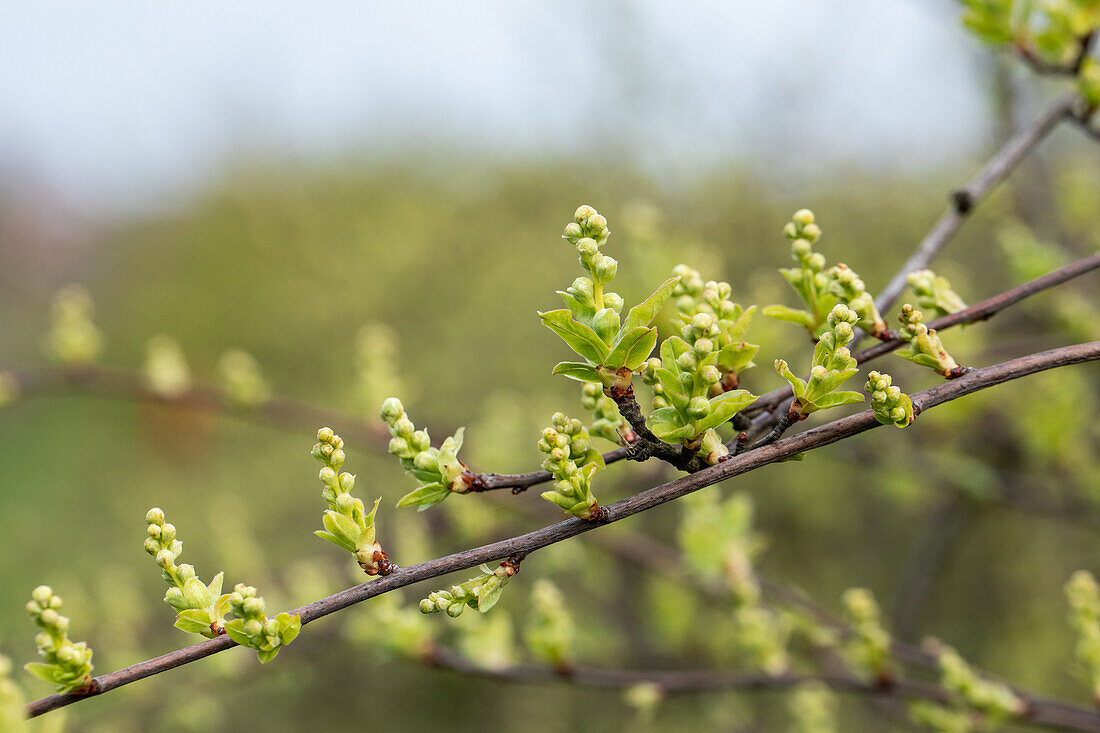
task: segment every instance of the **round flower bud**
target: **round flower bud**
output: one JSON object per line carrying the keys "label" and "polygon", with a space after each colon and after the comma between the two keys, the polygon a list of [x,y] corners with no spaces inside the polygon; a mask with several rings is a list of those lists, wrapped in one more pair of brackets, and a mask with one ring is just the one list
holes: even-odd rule
{"label": "round flower bud", "polygon": [[853,330],[851,325],[846,322],[841,322],[834,325],[834,330],[838,339],[841,341],[847,341],[853,337]]}
{"label": "round flower bud", "polygon": [[699,396],[691,399],[687,411],[689,416],[696,419],[704,417],[708,414],[710,409],[708,400],[705,397]]}
{"label": "round flower bud", "polygon": [[41,612],[40,619],[41,623],[48,626],[56,626],[60,617],[57,611],[51,608],[47,608]]}
{"label": "round flower bud", "polygon": [[390,397],[384,401],[381,407],[380,414],[381,418],[386,422],[391,425],[404,414],[404,410],[402,402],[397,397]]}
{"label": "round flower bud", "polygon": [[154,507],[147,512],[146,521],[149,524],[160,525],[164,523],[165,519],[164,513],[160,508]]}
{"label": "round flower bud", "polygon": [[579,224],[585,224],[589,218],[597,213],[595,209],[588,205],[582,205],[575,211],[574,220]]}
{"label": "round flower bud", "polygon": [[806,225],[803,229],[802,234],[812,242],[816,242],[820,238],[821,230],[819,226],[813,223]]}
{"label": "round flower bud", "polygon": [[413,461],[414,466],[421,471],[426,471],[434,468],[438,468],[438,460],[428,450],[417,454]]}
{"label": "round flower bud", "polygon": [[398,418],[392,426],[397,435],[408,438],[412,435],[415,430],[415,426],[407,416],[403,415],[399,418]]}
{"label": "round flower bud", "polygon": [[608,292],[604,294],[604,305],[617,313],[621,313],[624,303],[623,299],[619,294],[612,292]]}
{"label": "round flower bud", "polygon": [[825,256],[817,251],[808,257],[807,263],[810,268],[815,271],[819,271],[823,269],[826,263]]}
{"label": "round flower bud", "polygon": [[331,442],[335,435],[334,431],[328,427],[321,427],[317,433],[317,441],[324,443]]}
{"label": "round flower bud", "polygon": [[430,448],[430,438],[426,430],[418,430],[413,433],[411,443],[412,448],[418,451],[425,451]]}
{"label": "round flower bud", "polygon": [[456,618],[461,615],[465,607],[465,603],[451,603],[446,609],[447,615],[453,618]]}
{"label": "round flower bud", "polygon": [[610,282],[615,276],[617,272],[618,262],[613,258],[606,255],[602,255],[596,260],[593,271],[594,276],[602,283]]}
{"label": "round flower bud", "polygon": [[563,237],[569,240],[574,241],[581,238],[584,235],[580,224],[571,221],[565,228],[563,233]]}
{"label": "round flower bud", "polygon": [[593,214],[588,217],[587,224],[588,228],[601,229],[607,227],[607,221],[605,217],[593,211]]}
{"label": "round flower bud", "polygon": [[694,356],[691,352],[685,352],[677,358],[677,364],[682,371],[687,372],[693,371],[697,364],[696,358]]}
{"label": "round flower bud", "polygon": [[788,238],[793,240],[798,237],[798,230],[797,226],[794,222],[790,222],[784,226],[784,233]]}
{"label": "round flower bud", "polygon": [[261,622],[255,619],[250,619],[244,623],[243,628],[245,634],[250,637],[257,637],[263,630],[263,626]]}
{"label": "round flower bud", "polygon": [[595,240],[588,237],[586,237],[579,240],[576,244],[578,253],[582,259],[588,260],[596,256],[599,252],[598,246]]}
{"label": "round flower bud", "polygon": [[803,227],[814,223],[815,219],[814,215],[812,211],[804,208],[796,211],[792,217],[792,220]]}
{"label": "round flower bud", "polygon": [[424,598],[419,603],[419,609],[421,613],[428,614],[435,612],[437,610],[435,605],[430,599]]}
{"label": "round flower bud", "polygon": [[146,551],[147,552],[152,555],[156,555],[161,548],[159,543],[155,539],[150,537],[146,539],[143,546]]}
{"label": "round flower bud", "polygon": [[248,616],[260,616],[264,613],[265,607],[263,599],[256,597],[251,597],[244,600],[242,607],[244,614]]}
{"label": "round flower bud", "polygon": [[817,365],[811,368],[810,375],[811,379],[819,381],[823,379],[827,376],[827,371],[825,367],[820,365]]}
{"label": "round flower bud", "polygon": [[324,484],[332,486],[336,484],[336,473],[334,469],[326,465],[319,470],[319,478]]}
{"label": "round flower bud", "polygon": [[161,567],[166,569],[172,566],[174,558],[171,552],[167,549],[161,549],[156,556],[156,561]]}
{"label": "round flower bud", "polygon": [[703,357],[714,350],[714,344],[709,338],[700,338],[695,341],[693,345],[693,349],[696,355]]}
{"label": "round flower bud", "polygon": [[891,410],[889,414],[891,419],[895,422],[900,422],[907,419],[907,415],[905,409],[901,407],[896,407]]}
{"label": "round flower bud", "polygon": [[345,515],[350,516],[354,510],[355,504],[355,499],[349,493],[342,493],[336,497],[334,503],[338,512]]}
{"label": "round flower bud", "polygon": [[692,328],[701,333],[707,333],[715,324],[715,320],[714,316],[708,313],[699,313],[693,316],[691,323]]}
{"label": "round flower bud", "polygon": [[800,259],[806,258],[812,254],[812,250],[811,243],[807,240],[803,238],[798,238],[793,241],[792,246],[792,251],[794,255]]}
{"label": "round flower bud", "polygon": [[721,371],[715,366],[709,365],[700,370],[700,376],[705,384],[710,385],[717,384],[721,379]]}

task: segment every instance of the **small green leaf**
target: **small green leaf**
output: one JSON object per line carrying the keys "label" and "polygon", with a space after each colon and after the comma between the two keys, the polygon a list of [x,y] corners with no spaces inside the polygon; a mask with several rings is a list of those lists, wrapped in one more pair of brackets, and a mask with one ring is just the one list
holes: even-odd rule
{"label": "small green leaf", "polygon": [[564,341],[578,354],[595,364],[603,364],[608,352],[608,346],[591,327],[573,320],[571,312],[567,309],[552,311],[538,314],[543,323]]}
{"label": "small green leaf", "polygon": [[277,655],[281,647],[277,647],[267,650],[258,650],[257,655],[259,662],[263,664],[274,659]]}
{"label": "small green leaf", "polygon": [[398,502],[396,506],[399,508],[410,506],[421,506],[421,511],[446,499],[452,492],[446,487],[441,484],[435,483],[422,486],[402,497]]}
{"label": "small green leaf", "polygon": [[641,352],[641,357],[637,363],[639,364],[646,359],[656,343],[656,329],[647,327],[639,327],[620,335],[614,347],[604,360],[603,365],[613,369],[617,369],[626,366],[631,357]]}
{"label": "small green leaf", "polygon": [[189,609],[179,613],[175,623],[175,627],[189,633],[195,633],[207,635],[212,634],[211,625],[212,621],[209,610],[203,609]]}
{"label": "small green leaf", "polygon": [[796,309],[781,305],[772,305],[764,308],[762,312],[764,316],[779,320],[793,322],[810,329],[814,328],[816,324],[814,317],[808,311]]}
{"label": "small green leaf", "polygon": [[826,409],[839,406],[863,402],[864,397],[860,392],[846,391],[840,392],[833,392],[815,400],[814,404],[819,409]]}
{"label": "small green leaf", "polygon": [[555,366],[552,373],[563,375],[571,379],[584,382],[601,382],[594,366],[590,364],[578,362],[561,362]]}
{"label": "small green leaf", "polygon": [[711,410],[709,415],[696,423],[695,428],[698,435],[710,429],[716,428],[731,419],[733,415],[755,402],[759,398],[745,390],[733,390],[710,400]]}
{"label": "small green leaf", "polygon": [[58,677],[59,670],[56,665],[41,663],[28,663],[24,665],[24,669],[33,676],[42,681],[55,685],[60,684]]}
{"label": "small green leaf", "polygon": [[478,609],[481,613],[485,613],[495,606],[501,597],[504,585],[497,579],[497,583],[492,583],[491,587],[485,592],[479,596],[477,605]]}
{"label": "small green leaf", "polygon": [[631,308],[619,332],[619,337],[641,326],[648,327],[681,278],[677,275],[665,281],[643,302]]}
{"label": "small green leaf", "polygon": [[250,637],[243,632],[244,621],[241,619],[234,619],[225,624],[226,634],[235,642],[242,646],[250,646],[251,642]]}
{"label": "small green leaf", "polygon": [[280,636],[283,645],[288,645],[299,635],[301,628],[301,617],[296,614],[292,616],[286,612],[282,612],[275,617],[282,629]]}

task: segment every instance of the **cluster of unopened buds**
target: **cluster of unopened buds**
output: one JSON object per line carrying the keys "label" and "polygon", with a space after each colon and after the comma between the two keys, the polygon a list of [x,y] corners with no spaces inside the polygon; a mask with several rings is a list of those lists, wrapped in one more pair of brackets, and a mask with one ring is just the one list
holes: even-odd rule
{"label": "cluster of unopened buds", "polygon": [[317,432],[317,442],[311,450],[311,455],[324,464],[318,474],[323,486],[321,493],[329,507],[323,514],[324,529],[315,531],[316,535],[352,553],[365,573],[369,575],[384,575],[396,568],[388,559],[380,544],[375,540],[376,528],[374,522],[380,499],[376,499],[370,512],[366,512],[364,502],[350,494],[355,484],[355,476],[347,472],[339,472],[345,460],[342,438],[330,428],[324,427]]}
{"label": "cluster of unopened buds", "polygon": [[871,592],[864,588],[851,588],[844,592],[842,599],[853,632],[847,643],[847,651],[854,667],[865,675],[879,684],[887,684],[893,677],[891,658],[891,637],[881,624],[881,611]]}
{"label": "cluster of unopened buds", "polygon": [[829,329],[822,334],[815,347],[811,370],[807,380],[802,380],[793,374],[785,360],[777,359],[774,367],[791,385],[795,398],[788,413],[797,421],[819,410],[863,401],[863,396],[859,392],[836,391],[842,383],[858,372],[857,364],[847,347],[854,339],[854,328],[860,317],[844,304],[838,303],[830,312],[827,318]]}
{"label": "cluster of unopened buds", "polygon": [[933,317],[939,317],[961,311],[968,307],[962,299],[952,288],[950,282],[945,278],[928,269],[911,272],[907,277],[908,284],[915,297],[918,307]]}
{"label": "cluster of unopened buds", "polygon": [[868,380],[864,388],[871,396],[871,404],[874,416],[879,423],[886,425],[892,424],[899,428],[905,428],[914,420],[916,414],[910,397],[901,391],[897,386],[893,385],[891,375],[872,370],[868,375]]}
{"label": "cluster of unopened buds", "polygon": [[628,445],[634,443],[637,437],[629,425],[622,417],[614,401],[604,393],[602,388],[598,383],[586,382],[582,386],[581,405],[587,410],[593,413],[593,420],[589,428],[590,433],[615,443]]}
{"label": "cluster of unopened buds", "polygon": [[62,364],[71,367],[84,367],[93,365],[103,350],[103,337],[92,320],[93,302],[87,289],[79,285],[69,285],[57,293],[53,306],[53,323],[47,338],[46,348],[50,356]]}
{"label": "cluster of unopened buds", "polygon": [[970,370],[959,365],[946,350],[936,330],[928,327],[923,321],[923,314],[910,304],[905,304],[899,315],[900,326],[898,336],[909,344],[904,348],[897,351],[898,355],[918,365],[931,368],[946,379],[952,379],[963,375]]}
{"label": "cluster of unopened buds", "polygon": [[560,412],[553,415],[552,425],[544,430],[538,444],[539,449],[547,456],[542,465],[555,479],[554,489],[542,493],[543,498],[557,505],[567,512],[586,520],[600,521],[607,517],[607,510],[599,505],[591,489],[592,477],[603,465],[602,455],[591,446],[588,431],[578,419],[569,418]]}
{"label": "cluster of unopened buds", "polygon": [[427,430],[418,430],[408,417],[400,400],[392,397],[384,401],[379,414],[388,427],[392,437],[387,450],[399,459],[404,469],[421,483],[419,487],[400,499],[397,506],[419,506],[423,509],[442,501],[453,493],[463,494],[480,489],[480,477],[469,471],[467,466],[458,459],[457,455],[462,445],[464,429],[460,427],[453,436],[446,439],[438,449],[433,447]]}
{"label": "cluster of unopened buds", "polygon": [[39,655],[45,661],[25,665],[25,669],[34,676],[57,687],[61,692],[85,689],[91,682],[93,650],[84,642],[73,642],[67,637],[71,619],[59,613],[63,600],[48,586],[42,585],[34,589],[31,599],[25,607],[41,630],[36,636],[35,640]]}
{"label": "cluster of unopened buds", "polygon": [[504,561],[495,569],[482,565],[480,575],[461,584],[455,585],[446,590],[434,591],[419,603],[420,612],[427,614],[442,612],[453,618],[460,616],[466,607],[476,608],[482,613],[489,611],[499,600],[503,589],[512,577],[519,569],[519,561],[510,559]]}
{"label": "cluster of unopened buds", "polygon": [[183,549],[183,543],[177,539],[176,526],[165,521],[164,511],[155,507],[148,511],[146,516],[147,532],[144,548],[156,561],[161,570],[161,576],[169,585],[163,600],[178,612],[175,626],[182,630],[212,638],[224,632],[223,618],[228,609],[228,604],[221,592],[224,574],[219,572],[209,584],[203,583],[196,575],[195,568],[189,564],[175,564]]}
{"label": "cluster of unopened buds", "polygon": [[719,354],[716,364],[721,374],[721,380],[710,387],[712,397],[739,386],[739,374],[754,365],[752,360],[760,347],[743,341],[744,336],[756,311],[756,305],[745,309],[730,300],[732,288],[728,282],[710,281],[704,282],[698,271],[686,265],[680,264],[672,272],[681,278],[673,291],[676,307],[684,324],[691,323],[698,314],[708,314],[716,320],[717,330],[712,337]]}
{"label": "cluster of unopened buds", "polygon": [[256,588],[237,583],[233,592],[226,595],[229,607],[229,613],[234,617],[226,623],[226,632],[231,639],[237,643],[257,650],[258,658],[261,663],[269,661],[276,656],[281,648],[291,643],[299,634],[301,627],[301,617],[283,612],[272,618],[265,616],[265,604],[263,598],[258,596]]}

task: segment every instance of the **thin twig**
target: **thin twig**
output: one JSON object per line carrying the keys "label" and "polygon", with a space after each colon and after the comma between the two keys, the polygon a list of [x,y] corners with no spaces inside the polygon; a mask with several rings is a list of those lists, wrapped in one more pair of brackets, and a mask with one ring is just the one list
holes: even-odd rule
{"label": "thin twig", "polygon": [[910,273],[926,268],[961,226],[975,206],[997,185],[1004,180],[1026,155],[1032,151],[1060,122],[1069,117],[1077,100],[1076,94],[1069,94],[1056,101],[1033,123],[1013,137],[991,158],[966,186],[951,193],[952,204],[923,239],[909,258],[878,295],[875,301],[879,311],[886,311],[894,304],[907,285],[907,278]]}
{"label": "thin twig", "polygon": [[[956,313],[943,316],[928,323],[929,327],[941,331],[952,327],[986,320],[1009,307],[1033,295],[1100,268],[1100,252],[1070,263],[1047,274],[980,302]],[[793,392],[789,385],[761,395],[747,412],[757,414],[747,432],[750,438],[764,434],[777,420],[787,413]],[[906,344],[899,337],[877,343],[852,355],[859,364],[865,363],[891,352]]]}
{"label": "thin twig", "polygon": [[[376,596],[408,585],[504,558],[527,555],[534,551],[648,510],[704,488],[803,452],[810,451],[880,426],[870,411],[865,411],[790,437],[708,468],[641,492],[608,506],[608,520],[601,525],[572,518],[532,532],[397,570],[392,574],[345,590],[292,611],[306,624]],[[1037,372],[1068,365],[1100,360],[1100,340],[1020,357],[997,365],[975,370],[959,378],[913,394],[913,405],[923,411],[974,392]],[[26,709],[32,717],[206,657],[236,645],[229,637],[219,637],[95,678],[95,692],[88,695],[64,694],[46,697],[29,704]],[[1100,730],[1100,715],[1087,712],[1090,727],[1078,727],[1079,730]],[[1037,701],[1030,709],[1032,714],[1043,715],[1043,701]]]}

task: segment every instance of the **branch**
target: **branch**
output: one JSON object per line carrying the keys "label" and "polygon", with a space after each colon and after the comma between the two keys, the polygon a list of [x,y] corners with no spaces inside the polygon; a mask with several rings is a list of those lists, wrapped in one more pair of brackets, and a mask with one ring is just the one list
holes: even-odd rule
{"label": "branch", "polygon": [[1070,116],[1078,97],[1074,93],[1061,98],[1049,107],[1039,119],[1010,139],[983,167],[965,187],[952,193],[952,205],[941,217],[901,268],[881,291],[876,299],[878,311],[886,311],[894,304],[906,286],[908,273],[926,268],[968,217],[975,206],[1018,165],[1020,161],[1062,121]]}
{"label": "branch", "polygon": [[[987,320],[1010,306],[1038,293],[1064,283],[1074,278],[1100,268],[1100,252],[1068,264],[1045,275],[985,300],[956,313],[947,315],[929,322],[928,326],[940,331],[956,326]],[[788,386],[764,394],[745,412],[762,412],[754,419],[749,431],[750,435],[760,435],[775,422],[777,413],[781,419],[787,412],[787,403],[793,396],[792,389]],[[860,364],[870,361],[904,346],[905,342],[896,337],[876,344],[852,355]]]}
{"label": "branch", "polygon": [[[525,534],[397,570],[389,575],[348,589],[294,610],[305,624],[392,590],[503,558],[523,557],[537,550],[661,505],[706,487],[776,462],[856,435],[879,426],[871,411],[864,411],[743,454],[717,465],[649,489],[608,506],[608,517],[605,522],[595,523],[573,518]],[[993,366],[975,370],[959,378],[913,394],[913,404],[922,411],[980,390],[1040,371],[1100,359],[1100,340],[1025,356]],[[26,711],[32,717],[206,657],[235,646],[233,640],[223,636],[178,650],[93,679],[92,693],[82,695],[70,694],[52,695],[29,704]],[[1095,716],[1096,730],[1100,730],[1100,716]]]}
{"label": "branch", "polygon": [[[471,676],[512,683],[529,684],[562,683],[601,689],[624,690],[639,684],[654,684],[666,695],[698,694],[719,691],[784,691],[812,682],[824,684],[838,693],[905,699],[918,698],[945,705],[951,701],[948,692],[938,684],[916,680],[899,680],[886,685],[872,684],[846,674],[808,674],[790,673],[775,675],[730,672],[719,670],[683,670],[649,671],[578,667],[562,670],[543,665],[521,664],[500,668],[483,667],[445,647],[434,646],[423,656],[426,664]],[[1100,731],[1100,715],[1060,701],[1032,695],[1022,697],[1029,710],[1021,718],[1032,725],[1064,730]]]}

